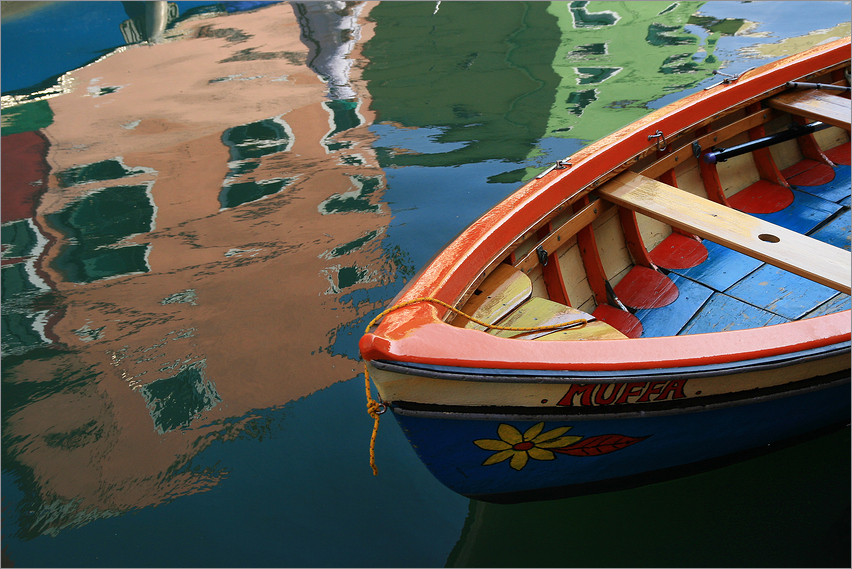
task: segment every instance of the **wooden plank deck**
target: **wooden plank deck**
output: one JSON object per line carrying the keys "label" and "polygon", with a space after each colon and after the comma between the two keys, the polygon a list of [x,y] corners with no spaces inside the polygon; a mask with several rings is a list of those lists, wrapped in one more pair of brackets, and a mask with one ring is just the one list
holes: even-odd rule
{"label": "wooden plank deck", "polygon": [[727,207],[633,172],[626,172],[596,190],[603,198],[663,222],[808,279],[847,294],[852,293],[852,255],[844,250]]}

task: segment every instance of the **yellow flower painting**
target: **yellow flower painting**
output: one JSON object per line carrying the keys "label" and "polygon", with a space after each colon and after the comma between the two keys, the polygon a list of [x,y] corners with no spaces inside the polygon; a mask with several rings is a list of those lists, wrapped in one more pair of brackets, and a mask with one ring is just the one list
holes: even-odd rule
{"label": "yellow flower painting", "polygon": [[516,427],[506,424],[500,424],[497,431],[500,440],[484,439],[475,440],[474,444],[483,449],[496,452],[483,462],[483,466],[495,464],[510,459],[510,466],[517,471],[521,470],[527,463],[530,457],[536,460],[554,460],[555,454],[549,449],[565,447],[583,439],[579,436],[563,436],[571,427],[559,427],[543,433],[544,422],[540,422],[521,433]]}

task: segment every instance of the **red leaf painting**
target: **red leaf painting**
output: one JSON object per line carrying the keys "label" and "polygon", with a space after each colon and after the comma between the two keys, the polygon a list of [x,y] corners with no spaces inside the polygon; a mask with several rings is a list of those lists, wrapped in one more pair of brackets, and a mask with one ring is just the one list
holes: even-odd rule
{"label": "red leaf painting", "polygon": [[576,456],[596,456],[620,450],[649,437],[632,437],[624,435],[611,434],[588,437],[571,445],[565,447],[549,449],[554,452],[564,454]]}

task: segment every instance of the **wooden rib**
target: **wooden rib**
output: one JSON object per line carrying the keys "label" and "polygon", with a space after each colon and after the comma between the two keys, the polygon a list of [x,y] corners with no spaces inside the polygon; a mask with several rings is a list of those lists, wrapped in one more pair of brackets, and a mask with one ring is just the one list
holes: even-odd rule
{"label": "wooden rib", "polygon": [[[542,266],[542,277],[547,293],[548,298],[563,305],[570,305],[567,292],[558,262],[549,262]],[[543,239],[550,235],[553,228],[552,221],[548,221],[545,225],[538,230],[536,234],[539,239]]]}
{"label": "wooden rib", "polygon": [[619,218],[624,236],[626,245],[630,254],[636,265],[657,270],[650,258],[649,253],[645,246],[638,224],[636,217],[635,212],[627,208],[619,207],[618,210]]}
{"label": "wooden rib", "polygon": [[[656,179],[671,186],[678,187],[677,180],[674,169],[670,169],[656,177]],[[673,228],[673,232],[683,235],[700,242],[700,239],[696,236],[688,232],[678,228]],[[650,258],[650,251],[649,256]]]}
{"label": "wooden rib", "polygon": [[688,231],[752,257],[847,294],[852,293],[852,254],[844,250],[678,189],[638,174],[627,172],[612,180],[597,190],[602,197],[619,205],[630,208],[647,216]]}
{"label": "wooden rib", "polygon": [[713,201],[726,207],[730,207],[719,176],[716,162],[709,163],[699,158],[699,169],[702,182],[708,198]]}
{"label": "wooden rib", "polygon": [[[791,188],[777,166],[769,148],[768,147],[755,150],[751,153],[760,178],[784,187]],[[750,140],[756,140],[766,136],[764,125],[759,125],[748,130],[748,135]],[[760,103],[755,103],[748,107],[748,112],[761,112]]]}
{"label": "wooden rib", "polygon": [[814,89],[815,90],[805,90],[789,91],[768,99],[768,105],[773,108],[781,110],[797,115],[824,122],[850,131],[850,114],[852,114],[852,107],[850,100],[828,92]]}
{"label": "wooden rib", "polygon": [[584,227],[591,223],[609,209],[612,204],[599,200],[589,204],[584,207],[529,251],[514,267],[527,273],[539,263],[537,249],[541,246],[550,256],[569,239],[575,235]]}
{"label": "wooden rib", "polygon": [[[800,150],[804,158],[810,159],[833,168],[837,166],[825,155],[813,134],[814,133],[810,133],[796,139],[798,140]],[[805,125],[809,121],[804,117],[794,117],[794,121],[798,124]]]}
{"label": "wooden rib", "polygon": [[[593,293],[597,305],[602,305],[608,303],[608,290],[609,286],[597,246],[594,231],[591,224],[582,225],[576,234],[578,247],[589,285]],[[590,205],[590,196],[586,195],[581,202],[573,204],[576,209],[582,205],[584,209]]]}

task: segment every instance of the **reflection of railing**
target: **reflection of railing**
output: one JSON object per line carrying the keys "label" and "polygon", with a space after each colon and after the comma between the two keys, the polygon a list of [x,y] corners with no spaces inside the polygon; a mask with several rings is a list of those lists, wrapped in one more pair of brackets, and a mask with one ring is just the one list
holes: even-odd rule
{"label": "reflection of railing", "polygon": [[355,98],[356,94],[349,83],[349,73],[352,62],[346,57],[360,38],[360,28],[358,17],[365,2],[339,2],[291,2],[302,31],[301,39],[309,49],[308,66],[328,83],[329,97],[334,100]]}

